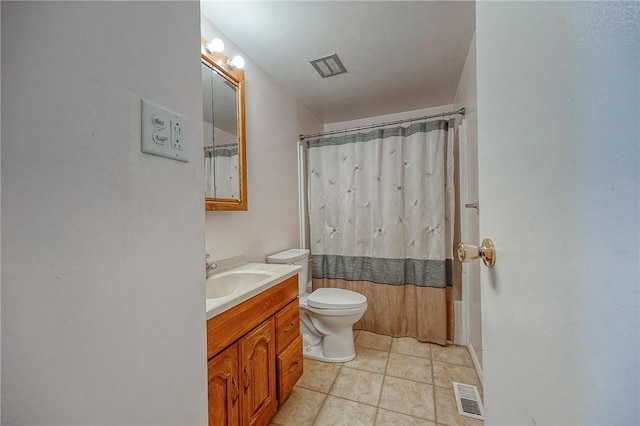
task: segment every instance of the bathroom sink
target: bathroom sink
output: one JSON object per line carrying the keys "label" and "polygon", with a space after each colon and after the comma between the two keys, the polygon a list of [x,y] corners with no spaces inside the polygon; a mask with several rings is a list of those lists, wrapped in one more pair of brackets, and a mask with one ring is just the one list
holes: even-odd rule
{"label": "bathroom sink", "polygon": [[236,257],[214,262],[217,266],[213,275],[206,279],[206,300],[207,320],[262,292],[299,272],[302,267],[294,265],[253,263],[247,263],[242,255]]}
{"label": "bathroom sink", "polygon": [[227,297],[236,293],[251,289],[259,283],[271,277],[273,273],[260,271],[231,271],[215,275],[206,280],[206,298],[211,299]]}

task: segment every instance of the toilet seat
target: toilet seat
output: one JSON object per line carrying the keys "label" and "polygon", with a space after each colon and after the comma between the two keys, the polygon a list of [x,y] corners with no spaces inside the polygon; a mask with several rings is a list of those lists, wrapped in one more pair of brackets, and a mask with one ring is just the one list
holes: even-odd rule
{"label": "toilet seat", "polygon": [[356,309],[367,305],[367,298],[363,295],[349,290],[337,288],[319,288],[311,293],[306,300],[307,305],[312,308],[336,310],[347,309]]}

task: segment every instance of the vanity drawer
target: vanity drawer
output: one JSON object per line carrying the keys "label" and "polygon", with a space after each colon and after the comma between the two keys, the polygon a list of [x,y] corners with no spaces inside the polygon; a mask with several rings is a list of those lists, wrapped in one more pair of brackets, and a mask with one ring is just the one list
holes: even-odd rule
{"label": "vanity drawer", "polygon": [[275,315],[276,325],[276,353],[278,354],[284,350],[290,343],[294,341],[296,337],[300,335],[299,312],[299,303],[297,298]]}
{"label": "vanity drawer", "polygon": [[277,372],[278,377],[277,388],[277,396],[280,404],[287,398],[303,372],[303,366],[302,335],[299,333],[297,339],[280,354],[277,357]]}

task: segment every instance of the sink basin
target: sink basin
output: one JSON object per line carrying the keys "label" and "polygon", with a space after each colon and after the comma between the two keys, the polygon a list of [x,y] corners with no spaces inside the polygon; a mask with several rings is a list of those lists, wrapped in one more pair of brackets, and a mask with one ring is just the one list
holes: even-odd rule
{"label": "sink basin", "polygon": [[277,264],[247,263],[242,255],[233,258],[216,261],[217,267],[213,275],[206,280],[206,300],[207,320],[260,293],[290,277],[296,275],[302,267],[294,265]]}
{"label": "sink basin", "polygon": [[249,290],[254,287],[259,283],[270,278],[273,274],[269,272],[257,271],[231,271],[215,275],[206,280],[206,298],[211,299],[227,297],[239,292]]}

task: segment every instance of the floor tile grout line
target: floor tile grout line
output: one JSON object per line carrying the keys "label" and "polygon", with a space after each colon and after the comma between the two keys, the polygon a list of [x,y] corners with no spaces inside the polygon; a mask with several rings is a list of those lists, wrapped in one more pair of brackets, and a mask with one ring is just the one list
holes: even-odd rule
{"label": "floor tile grout line", "polygon": [[[377,408],[379,404],[380,398],[380,394],[378,397],[377,403],[376,405],[347,397],[329,393],[330,396],[341,399],[368,406]],[[354,370],[360,371],[381,376],[382,376],[383,380],[383,384],[384,382],[384,375],[380,373],[368,372],[370,371],[353,369]],[[349,367],[344,367],[350,369],[352,369]],[[380,391],[381,392],[382,390],[382,386]]]}
{"label": "floor tile grout line", "polygon": [[330,396],[333,398],[342,400],[358,404],[373,408],[378,408],[378,406],[368,403],[360,401],[358,401],[344,397],[335,395],[328,395],[326,396]]}
{"label": "floor tile grout line", "polygon": [[392,338],[391,343],[387,352],[386,351],[387,354],[384,371],[382,384],[380,390],[376,406],[376,416],[374,419],[374,426],[377,422],[378,416],[380,408],[380,405],[384,388],[386,382],[387,374],[389,363],[390,356],[393,345],[394,338]]}
{"label": "floor tile grout line", "polygon": [[341,371],[344,364],[345,363],[335,363],[338,367],[338,369],[336,374],[327,392],[326,393],[322,392],[320,392],[325,394],[325,397],[322,404],[321,405],[314,418],[313,421],[312,425],[315,425],[320,414],[330,395],[330,393]]}
{"label": "floor tile grout line", "polygon": [[319,409],[316,413],[312,423],[312,425],[315,425],[317,422],[319,416],[327,402],[329,395],[330,394],[325,394],[325,397]]}
{"label": "floor tile grout line", "polygon": [[317,412],[314,418],[312,425],[315,425],[317,422],[317,420],[321,413],[323,408],[327,403],[331,390],[335,384],[336,381],[338,376],[339,376],[341,371],[344,364],[345,363],[338,363],[338,369],[336,374],[326,394],[323,402],[320,408]]}
{"label": "floor tile grout line", "polygon": [[412,415],[405,412],[398,411],[390,408],[382,408],[382,409],[393,413],[398,414],[415,419],[427,421],[434,423],[438,423],[434,420],[433,420],[425,418]]}
{"label": "floor tile grout line", "polygon": [[434,368],[433,347],[430,343],[429,349],[430,357],[430,364],[432,384],[432,400],[434,411],[434,422],[438,423],[438,413],[436,393],[436,386]]}
{"label": "floor tile grout line", "polygon": [[338,377],[339,377],[341,372],[344,365],[344,363],[340,363],[338,368],[337,373],[334,378],[327,392],[327,395],[331,395],[331,391],[335,385],[336,382]]}

